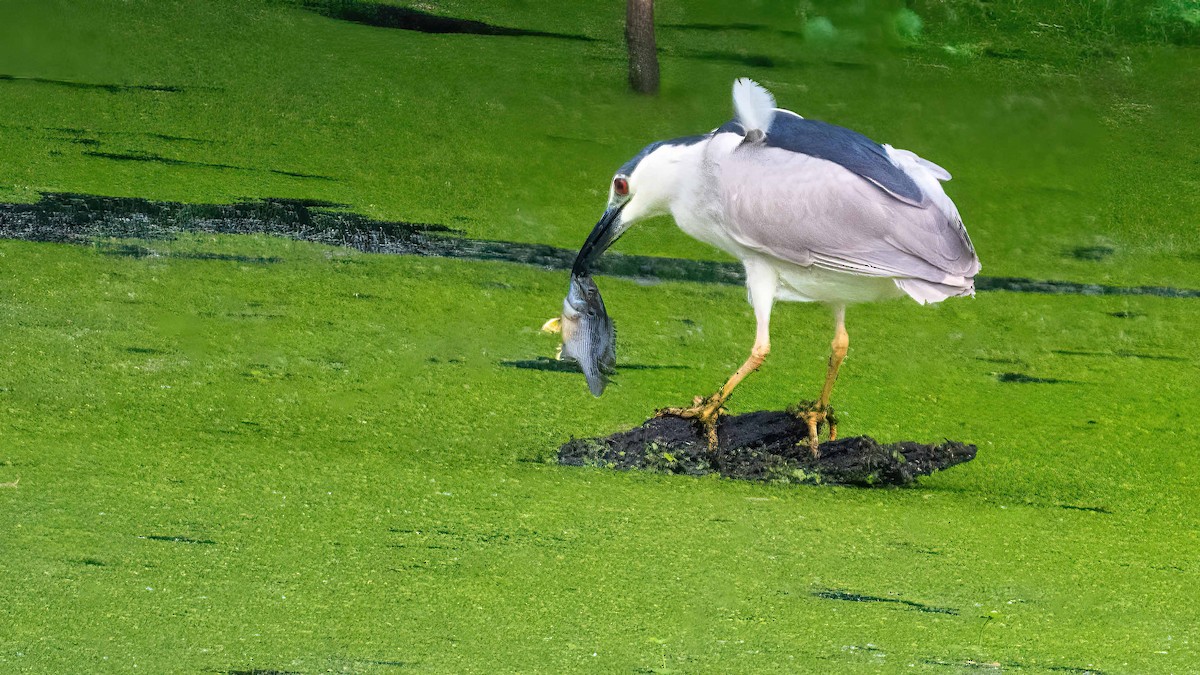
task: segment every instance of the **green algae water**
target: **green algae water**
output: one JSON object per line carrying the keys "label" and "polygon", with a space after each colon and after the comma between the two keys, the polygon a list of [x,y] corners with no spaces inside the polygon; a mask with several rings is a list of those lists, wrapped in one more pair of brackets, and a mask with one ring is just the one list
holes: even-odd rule
{"label": "green algae water", "polygon": [[[900,302],[854,307],[847,318],[854,340],[835,395],[843,434],[935,443],[951,438],[977,445],[977,459],[905,489],[868,491],[558,467],[551,460],[562,442],[637,426],[652,410],[707,393],[739,365],[754,335],[743,288],[682,276],[625,274],[602,282],[620,333],[618,375],[602,399],[593,399],[574,372],[545,365],[558,343],[537,328],[559,309],[567,272],[500,260],[378,255],[282,232],[188,229],[161,211],[144,214],[148,229],[68,243],[0,240],[0,670],[12,672],[965,672],[1189,672],[1197,661],[1200,493],[1196,470],[1200,299],[1184,296],[1044,293],[1029,285],[927,307]],[[612,170],[653,140],[707,131],[729,119],[732,79],[751,76],[772,89],[783,106],[928,157],[955,175],[945,188],[960,208],[989,278],[1116,288],[1200,289],[1197,164],[1200,64],[1193,2],[659,3],[656,21],[664,90],[652,99],[626,93],[621,3],[542,7],[459,1],[397,5],[261,2],[9,2],[0,3],[0,203],[31,206],[60,193],[191,205],[197,215],[299,204],[353,223],[418,223],[424,235],[576,250],[601,211]],[[778,409],[812,396],[822,377],[831,326],[823,307],[785,305],[774,314],[772,357],[737,390],[732,412]],[[625,255],[698,261],[720,271],[728,261],[661,219],[629,232],[616,248]],[[430,16],[406,27],[346,18],[412,16]]]}

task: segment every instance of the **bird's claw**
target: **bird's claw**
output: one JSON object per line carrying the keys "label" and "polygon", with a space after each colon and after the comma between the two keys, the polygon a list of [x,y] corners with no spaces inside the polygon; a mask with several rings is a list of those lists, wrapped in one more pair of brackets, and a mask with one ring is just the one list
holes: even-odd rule
{"label": "bird's claw", "polygon": [[822,405],[818,402],[810,401],[802,401],[788,410],[806,425],[809,445],[813,458],[819,457],[820,429],[822,425],[827,426],[829,431],[829,441],[837,440],[837,420],[832,406]]}
{"label": "bird's claw", "polygon": [[700,424],[704,429],[709,451],[714,451],[718,448],[717,423],[719,416],[725,412],[723,401],[716,395],[706,397],[696,396],[693,400],[693,405],[689,407],[672,407],[659,409],[655,413],[656,418],[671,416],[694,420]]}

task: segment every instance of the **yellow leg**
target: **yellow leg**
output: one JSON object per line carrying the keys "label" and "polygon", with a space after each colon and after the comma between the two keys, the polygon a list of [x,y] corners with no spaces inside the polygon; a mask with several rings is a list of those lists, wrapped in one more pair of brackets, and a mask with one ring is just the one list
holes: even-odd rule
{"label": "yellow leg", "polygon": [[738,385],[748,374],[758,369],[770,351],[769,322],[778,282],[777,273],[768,264],[752,259],[745,261],[749,298],[755,312],[756,322],[756,339],[749,356],[742,365],[715,394],[707,397],[696,397],[691,407],[677,408],[665,408],[656,412],[656,416],[672,415],[697,420],[703,425],[710,450],[715,450],[717,446],[716,423],[725,403]]}
{"label": "yellow leg", "polygon": [[831,353],[824,385],[819,398],[816,402],[801,403],[797,408],[797,416],[807,424],[809,444],[813,457],[819,456],[819,430],[822,423],[829,427],[829,440],[837,440],[837,422],[829,400],[841,365],[848,350],[849,337],[845,327],[845,306],[839,306],[834,308],[835,318],[835,335],[831,343]]}
{"label": "yellow leg", "polygon": [[692,406],[683,408],[679,407],[666,408],[656,411],[656,417],[671,415],[699,421],[704,427],[709,448],[713,451],[717,446],[716,423],[725,402],[731,395],[736,386],[750,373],[758,369],[770,351],[770,344],[756,342],[750,355],[740,368],[732,375],[716,394],[708,397],[695,397]]}

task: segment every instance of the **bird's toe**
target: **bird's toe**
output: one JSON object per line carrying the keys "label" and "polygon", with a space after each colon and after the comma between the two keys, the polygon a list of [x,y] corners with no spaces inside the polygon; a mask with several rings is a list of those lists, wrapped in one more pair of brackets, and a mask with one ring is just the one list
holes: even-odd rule
{"label": "bird's toe", "polygon": [[813,401],[802,401],[788,409],[795,417],[805,425],[807,432],[807,438],[810,449],[814,458],[819,457],[820,431],[822,426],[826,426],[829,431],[829,441],[836,440],[837,436],[837,421],[832,406]]}
{"label": "bird's toe", "polygon": [[717,429],[717,423],[720,415],[725,412],[722,399],[715,395],[706,398],[698,396],[694,398],[692,407],[671,407],[659,409],[655,413],[656,418],[671,416],[692,420],[700,425],[703,430],[710,450],[715,450],[718,444]]}

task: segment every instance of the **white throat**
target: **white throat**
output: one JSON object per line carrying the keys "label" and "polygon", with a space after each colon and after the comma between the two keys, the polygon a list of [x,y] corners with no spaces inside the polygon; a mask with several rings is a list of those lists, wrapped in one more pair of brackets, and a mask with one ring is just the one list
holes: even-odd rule
{"label": "white throat", "polygon": [[632,221],[674,212],[679,201],[687,198],[702,166],[707,139],[691,144],[664,144],[645,157],[634,170],[630,178],[631,184],[635,186],[636,192],[625,209],[623,220]]}

